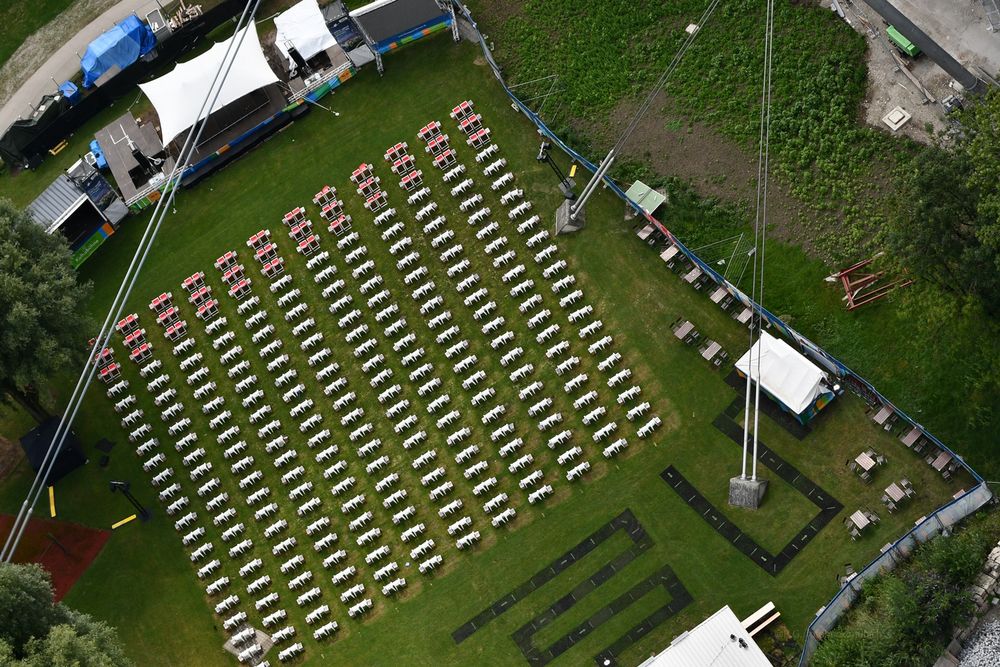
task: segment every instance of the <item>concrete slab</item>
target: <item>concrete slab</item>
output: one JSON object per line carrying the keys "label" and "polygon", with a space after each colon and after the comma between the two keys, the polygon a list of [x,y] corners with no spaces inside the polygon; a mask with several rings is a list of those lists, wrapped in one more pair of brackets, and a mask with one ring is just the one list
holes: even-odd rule
{"label": "concrete slab", "polygon": [[1000,33],[991,32],[984,8],[979,1],[955,2],[943,2],[939,0],[891,0],[896,7],[953,56],[975,72],[971,65],[980,65],[993,77],[1000,69]]}
{"label": "concrete slab", "polygon": [[898,130],[902,127],[912,118],[912,114],[911,114],[898,105],[880,119],[884,123],[894,132]]}

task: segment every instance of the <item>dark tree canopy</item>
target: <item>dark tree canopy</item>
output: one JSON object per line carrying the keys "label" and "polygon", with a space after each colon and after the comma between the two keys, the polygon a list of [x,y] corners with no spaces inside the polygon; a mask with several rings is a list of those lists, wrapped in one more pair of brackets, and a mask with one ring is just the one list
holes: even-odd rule
{"label": "dark tree canopy", "polygon": [[58,234],[49,235],[24,212],[19,210],[6,200],[0,200],[0,332],[0,385],[17,396],[43,386],[56,374],[81,361],[86,351],[86,341],[90,330],[84,312],[84,306],[90,294],[90,287],[80,285],[70,262],[71,254],[64,238]]}
{"label": "dark tree canopy", "polygon": [[0,568],[0,664],[12,667],[127,667],[131,665],[120,644],[115,630],[106,624],[81,613],[54,602],[50,576],[39,565],[24,565],[2,564]]}
{"label": "dark tree canopy", "polygon": [[931,282],[944,291],[974,299],[993,315],[1000,314],[1000,92],[992,92],[960,117],[965,133],[951,152],[934,147],[919,151],[910,164],[906,181],[884,236],[886,249],[897,263],[912,275]]}

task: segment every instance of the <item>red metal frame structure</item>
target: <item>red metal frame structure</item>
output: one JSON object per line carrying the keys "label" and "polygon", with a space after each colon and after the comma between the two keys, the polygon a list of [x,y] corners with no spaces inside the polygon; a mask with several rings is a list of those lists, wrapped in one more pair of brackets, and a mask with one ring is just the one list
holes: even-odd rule
{"label": "red metal frame structure", "polygon": [[839,280],[845,292],[845,299],[847,303],[847,309],[851,311],[873,302],[880,300],[896,289],[905,287],[912,284],[913,280],[909,278],[886,283],[879,284],[885,274],[885,270],[876,272],[862,271],[880,256],[875,256],[857,263],[832,275],[829,279],[833,281]]}

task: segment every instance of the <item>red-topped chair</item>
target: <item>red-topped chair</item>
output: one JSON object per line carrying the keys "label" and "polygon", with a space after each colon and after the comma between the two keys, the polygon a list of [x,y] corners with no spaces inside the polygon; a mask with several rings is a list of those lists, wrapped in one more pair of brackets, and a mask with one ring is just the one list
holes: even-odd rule
{"label": "red-topped chair", "polygon": [[199,288],[205,285],[204,278],[204,273],[199,271],[186,278],[182,282],[182,287],[190,293]]}
{"label": "red-topped chair", "polygon": [[457,121],[460,121],[472,113],[474,109],[474,104],[470,99],[462,102],[451,110],[450,116]]}
{"label": "red-topped chair", "polygon": [[287,227],[298,223],[305,219],[305,215],[306,213],[304,208],[300,206],[293,209],[286,213],[283,217],[283,222]]}
{"label": "red-topped chair", "polygon": [[126,335],[138,328],[138,315],[134,313],[128,315],[123,318],[116,324],[116,328],[121,335]]}
{"label": "red-topped chair", "polygon": [[441,126],[440,122],[435,120],[430,122],[419,130],[418,134],[418,138],[423,141],[427,142],[441,133]]}
{"label": "red-topped chair", "polygon": [[342,215],[344,211],[343,208],[343,200],[335,199],[323,206],[321,210],[321,217],[328,222]]}
{"label": "red-topped chair", "polygon": [[284,272],[284,258],[279,257],[265,263],[262,268],[262,272],[266,278],[272,279],[280,275]]}
{"label": "red-topped chair", "polygon": [[435,166],[441,169],[446,169],[456,164],[457,160],[456,153],[452,149],[448,149],[435,157],[433,162]]}
{"label": "red-topped chair", "polygon": [[101,380],[108,384],[119,379],[121,376],[121,368],[119,364],[115,363],[112,363],[99,370],[98,374]]}
{"label": "red-topped chair", "polygon": [[171,325],[166,328],[165,333],[166,338],[172,342],[176,342],[186,337],[188,332],[186,321],[181,320]]}
{"label": "red-topped chair", "polygon": [[362,163],[359,167],[354,170],[350,178],[353,183],[358,184],[366,180],[372,176],[373,170],[373,166],[368,163]]}
{"label": "red-topped chair", "polygon": [[219,271],[224,272],[237,263],[237,255],[235,251],[228,251],[217,259],[215,263],[215,266]]}
{"label": "red-topped chair", "polygon": [[179,318],[179,312],[176,307],[173,306],[161,312],[157,316],[157,321],[160,325],[165,327],[176,322]]}
{"label": "red-topped chair", "polygon": [[277,246],[273,243],[268,243],[256,251],[255,254],[256,259],[263,264],[274,259],[277,255]]}
{"label": "red-topped chair", "polygon": [[319,249],[319,240],[316,235],[312,235],[298,243],[298,250],[302,255],[307,257],[310,256]]}
{"label": "red-topped chair", "polygon": [[323,206],[331,200],[336,198],[336,188],[326,185],[313,197],[313,202],[318,206]]}
{"label": "red-topped chair", "polygon": [[467,135],[468,135],[482,128],[483,127],[481,114],[471,114],[461,120],[458,124],[461,131]]}
{"label": "red-topped chair", "polygon": [[248,238],[247,245],[251,249],[256,250],[265,245],[270,241],[270,231],[266,229],[262,229]]}
{"label": "red-topped chair", "polygon": [[433,156],[437,156],[442,152],[450,147],[450,142],[447,134],[441,134],[428,141],[425,151]]}
{"label": "red-topped chair", "polygon": [[149,305],[150,311],[159,312],[171,306],[172,304],[172,294],[165,292],[153,298]]}
{"label": "red-topped chair", "polygon": [[369,197],[380,189],[380,177],[374,176],[362,182],[358,185],[357,192],[364,197]]}

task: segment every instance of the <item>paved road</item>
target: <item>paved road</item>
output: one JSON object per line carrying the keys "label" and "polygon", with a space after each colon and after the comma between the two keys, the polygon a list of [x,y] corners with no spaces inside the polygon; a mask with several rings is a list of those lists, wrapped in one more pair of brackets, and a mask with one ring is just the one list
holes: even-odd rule
{"label": "paved road", "polygon": [[60,82],[67,80],[80,70],[80,63],[76,53],[83,54],[90,42],[118,21],[134,12],[141,18],[157,6],[155,0],[121,0],[79,31],[76,35],[60,47],[6,102],[0,110],[0,131],[4,131],[19,117],[27,117],[31,112],[30,104],[36,104],[43,94],[53,92],[55,87],[53,80]]}
{"label": "paved road", "polygon": [[978,65],[994,76],[1000,69],[1000,33],[990,32],[984,10],[979,0],[967,0],[947,2],[940,0],[890,0],[897,8],[949,53],[979,77],[978,72],[971,65]]}

